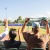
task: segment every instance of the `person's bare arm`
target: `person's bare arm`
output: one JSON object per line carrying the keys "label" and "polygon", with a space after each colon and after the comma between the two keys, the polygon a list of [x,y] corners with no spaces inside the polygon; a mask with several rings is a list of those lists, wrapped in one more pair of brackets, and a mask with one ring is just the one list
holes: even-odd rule
{"label": "person's bare arm", "polygon": [[5,29],[8,28],[8,21],[9,20],[5,19],[4,20]]}
{"label": "person's bare arm", "polygon": [[4,32],[0,34],[0,40],[2,40],[8,33],[8,20],[6,19],[4,19],[5,29],[5,31]]}
{"label": "person's bare arm", "polygon": [[48,21],[46,21],[46,29],[48,35],[49,33],[49,28]]}
{"label": "person's bare arm", "polygon": [[23,33],[26,25],[30,19],[31,18],[26,18],[25,22],[21,30],[21,33]]}
{"label": "person's bare arm", "polygon": [[46,21],[42,21],[44,25],[45,23],[46,26],[46,33],[49,34],[49,27],[47,19]]}
{"label": "person's bare arm", "polygon": [[49,27],[47,19],[46,21],[44,21],[42,22],[46,24],[46,33],[49,34]]}
{"label": "person's bare arm", "polygon": [[19,41],[21,41],[20,38],[20,29],[19,27],[18,32]]}
{"label": "person's bare arm", "polygon": [[2,39],[0,41],[4,41],[3,42],[6,40],[9,40],[9,35],[7,35]]}
{"label": "person's bare arm", "polygon": [[28,35],[27,31],[24,31],[24,30],[26,26],[26,25],[30,19],[28,18],[26,18],[25,23],[24,23],[22,28],[21,31],[22,34],[26,42],[27,40],[28,42]]}

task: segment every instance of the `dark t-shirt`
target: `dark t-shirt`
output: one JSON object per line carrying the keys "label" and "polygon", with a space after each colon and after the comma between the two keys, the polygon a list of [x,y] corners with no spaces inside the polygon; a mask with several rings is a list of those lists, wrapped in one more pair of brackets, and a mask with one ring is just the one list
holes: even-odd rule
{"label": "dark t-shirt", "polygon": [[15,39],[12,43],[10,40],[6,40],[5,42],[4,40],[4,44],[6,48],[18,48],[18,50],[21,44],[21,41],[15,41]]}
{"label": "dark t-shirt", "polygon": [[33,34],[27,33],[28,32],[23,32],[23,36],[29,47],[34,48],[45,48],[47,43],[49,40],[49,35],[42,35],[39,37],[38,37]]}

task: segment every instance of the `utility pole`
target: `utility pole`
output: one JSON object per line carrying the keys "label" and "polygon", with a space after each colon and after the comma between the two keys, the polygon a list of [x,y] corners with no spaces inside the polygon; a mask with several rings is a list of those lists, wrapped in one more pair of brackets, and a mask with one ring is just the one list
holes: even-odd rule
{"label": "utility pole", "polygon": [[6,14],[6,19],[7,17],[7,7],[5,8]]}

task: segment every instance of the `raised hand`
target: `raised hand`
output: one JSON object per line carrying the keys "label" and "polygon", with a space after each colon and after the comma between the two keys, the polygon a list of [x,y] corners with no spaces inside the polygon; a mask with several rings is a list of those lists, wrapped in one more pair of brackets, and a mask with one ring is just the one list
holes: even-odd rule
{"label": "raised hand", "polygon": [[8,20],[7,19],[3,19],[5,20],[3,21],[5,26],[5,29],[8,28]]}
{"label": "raised hand", "polygon": [[42,17],[41,22],[44,24],[48,24],[48,21],[46,17]]}
{"label": "raised hand", "polygon": [[48,20],[44,21],[41,22],[44,24],[48,24]]}
{"label": "raised hand", "polygon": [[6,19],[4,19],[4,24],[7,24],[8,22],[8,20]]}
{"label": "raised hand", "polygon": [[30,19],[31,18],[26,18],[25,22],[28,22]]}

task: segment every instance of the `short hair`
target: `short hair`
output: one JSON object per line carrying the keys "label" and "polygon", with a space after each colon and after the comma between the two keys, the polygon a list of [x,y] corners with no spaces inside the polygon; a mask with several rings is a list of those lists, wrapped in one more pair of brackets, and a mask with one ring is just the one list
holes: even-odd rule
{"label": "short hair", "polygon": [[9,38],[13,40],[15,39],[16,35],[15,31],[17,30],[12,28],[11,28],[9,32]]}
{"label": "short hair", "polygon": [[39,31],[37,27],[36,28],[32,28],[32,30],[34,33],[38,33]]}

